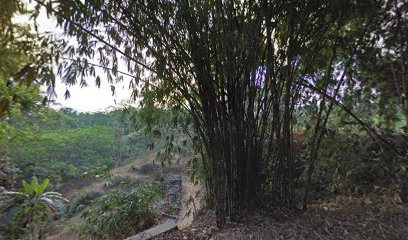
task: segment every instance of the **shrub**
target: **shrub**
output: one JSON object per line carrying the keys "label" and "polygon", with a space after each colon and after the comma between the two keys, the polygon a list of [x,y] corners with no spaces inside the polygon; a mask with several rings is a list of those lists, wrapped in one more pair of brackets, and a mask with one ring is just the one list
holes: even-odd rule
{"label": "shrub", "polygon": [[17,174],[21,171],[13,165],[10,160],[10,159],[4,156],[0,156],[0,186],[4,187],[5,188],[10,189],[12,188],[17,176]]}
{"label": "shrub", "polygon": [[151,163],[147,163],[149,164],[142,165],[139,171],[142,174],[146,175],[150,175],[154,173],[156,170],[157,172],[157,166]]}
{"label": "shrub", "polygon": [[103,184],[104,189],[108,189],[106,190],[117,188],[125,188],[129,186],[134,183],[136,182],[132,181],[132,178],[128,176],[114,176],[116,177],[112,177],[109,181],[104,182],[104,186]]}
{"label": "shrub", "polygon": [[340,134],[333,137],[323,139],[319,155],[319,160],[316,165],[316,169],[313,176],[312,184],[315,197],[331,197],[337,194],[345,194],[366,195],[374,192],[378,195],[380,190],[391,193],[383,194],[392,196],[397,190],[403,201],[408,195],[408,188],[405,183],[408,178],[406,172],[407,167],[405,164],[408,158],[407,146],[403,136],[397,134],[384,136],[397,151],[393,152],[386,147],[380,149],[377,142],[365,135],[351,134],[346,135]]}
{"label": "shrub", "polygon": [[163,191],[161,185],[157,183],[149,184],[142,187],[136,188],[124,193],[118,191],[114,191],[108,194],[93,200],[82,216],[86,220],[86,224],[81,228],[81,239],[122,239],[126,237],[137,233],[149,227],[154,224],[157,213],[154,209],[156,203],[161,197]]}
{"label": "shrub", "polygon": [[82,173],[82,177],[85,179],[91,178],[95,178],[96,180],[103,179],[103,180],[112,178],[112,173],[111,175],[110,168],[112,167],[105,165],[100,165],[96,166],[93,166],[87,169],[88,170]]}
{"label": "shrub", "polygon": [[68,216],[71,216],[78,212],[82,210],[88,205],[92,202],[91,201],[101,196],[102,196],[103,193],[98,191],[91,191],[89,192],[81,192],[75,195],[74,196],[71,200],[68,206]]}

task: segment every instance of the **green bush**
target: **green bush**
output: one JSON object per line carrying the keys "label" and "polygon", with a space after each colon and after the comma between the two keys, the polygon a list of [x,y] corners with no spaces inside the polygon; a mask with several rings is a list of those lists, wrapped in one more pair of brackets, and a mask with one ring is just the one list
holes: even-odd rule
{"label": "green bush", "polygon": [[102,196],[103,193],[98,191],[91,191],[89,192],[81,192],[74,195],[70,202],[68,206],[68,216],[71,216],[85,208],[85,207],[91,203],[91,201],[101,196]]}
{"label": "green bush", "polygon": [[153,225],[157,214],[155,210],[156,203],[160,200],[163,190],[161,185],[157,183],[149,184],[142,187],[136,188],[124,193],[118,191],[114,191],[108,194],[93,200],[82,216],[86,220],[86,224],[81,228],[81,239],[124,239],[124,238],[135,234]]}
{"label": "green bush", "polygon": [[13,165],[11,162],[9,158],[4,156],[0,156],[0,187],[3,187],[7,189],[11,189],[13,186],[17,176],[17,174],[21,171]]}
{"label": "green bush", "polygon": [[[391,145],[395,148],[397,152],[393,152],[386,147],[380,149],[377,142],[365,135],[351,134],[346,135],[339,134],[330,138],[323,139],[319,154],[319,160],[316,165],[316,169],[312,178],[313,194],[316,198],[332,197],[337,194],[356,195],[366,195],[374,192],[378,195],[384,194],[392,196],[396,191],[400,191],[400,197],[404,200],[408,195],[408,191],[405,182],[407,168],[406,164],[408,157],[407,147],[402,135],[397,134],[384,136]],[[379,193],[380,190],[385,193]]]}
{"label": "green bush", "polygon": [[115,176],[103,183],[103,188],[107,190],[120,188],[125,189],[130,186],[136,185],[136,186],[138,185],[137,181],[133,181],[131,177],[129,176]]}

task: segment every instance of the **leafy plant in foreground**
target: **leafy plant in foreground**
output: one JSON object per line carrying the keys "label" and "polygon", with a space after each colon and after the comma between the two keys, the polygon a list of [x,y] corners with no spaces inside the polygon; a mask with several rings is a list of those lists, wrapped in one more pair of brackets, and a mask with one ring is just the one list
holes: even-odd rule
{"label": "leafy plant in foreground", "polygon": [[86,221],[86,223],[81,230],[81,239],[121,239],[141,231],[149,227],[154,224],[156,213],[155,209],[156,203],[160,200],[162,193],[162,186],[158,183],[153,183],[141,187],[135,188],[127,192],[114,191],[92,201],[88,209],[84,212],[82,216]]}
{"label": "leafy plant in foreground", "polygon": [[35,234],[38,239],[41,239],[45,229],[41,226],[45,223],[52,220],[53,216],[58,215],[60,208],[61,210],[62,203],[69,201],[67,199],[63,198],[61,194],[57,192],[45,192],[50,180],[45,179],[40,185],[37,178],[38,177],[33,177],[30,184],[23,180],[22,183],[23,187],[19,192],[7,191],[3,191],[0,195],[12,198],[10,205],[6,208],[12,213],[12,219],[10,222],[11,228],[17,232],[23,233],[25,231]]}

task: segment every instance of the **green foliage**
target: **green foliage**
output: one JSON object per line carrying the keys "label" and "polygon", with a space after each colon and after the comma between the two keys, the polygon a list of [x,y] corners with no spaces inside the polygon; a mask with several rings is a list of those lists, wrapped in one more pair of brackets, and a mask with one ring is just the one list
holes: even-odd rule
{"label": "green foliage", "polygon": [[[401,1],[385,1],[380,13],[383,17],[376,23],[382,27],[375,26],[372,30],[371,41],[376,43],[365,47],[357,56],[356,73],[363,84],[359,87],[366,96],[365,98],[371,100],[372,108],[376,108],[377,125],[383,129],[387,130],[391,129],[408,133],[408,102],[406,96],[408,93],[408,70],[408,61],[407,57],[408,51],[408,22],[407,20],[408,6],[407,2]],[[353,88],[350,93],[356,92]]]}
{"label": "green foliage", "polygon": [[0,156],[0,188],[3,187],[7,189],[11,189],[14,185],[14,183],[20,170],[19,169],[15,167],[15,165],[11,163],[10,159],[8,157]]}
{"label": "green foliage", "polygon": [[[393,149],[406,141],[406,136],[390,140],[382,133],[408,131],[407,18],[407,4],[403,1],[184,1],[61,1],[42,0],[37,2],[54,15],[67,34],[78,41],[74,44],[64,40],[60,50],[64,55],[58,71],[66,84],[86,84],[86,76],[93,76],[98,86],[101,80],[90,61],[98,59],[109,83],[122,80],[123,75],[131,76],[130,84],[134,100],[140,98],[141,109],[126,109],[131,115],[126,117],[117,112],[92,114],[77,113],[71,109],[61,109],[62,114],[74,119],[49,127],[36,118],[31,124],[21,118],[7,118],[8,122],[0,122],[0,154],[9,157],[26,175],[54,176],[53,182],[60,183],[85,171],[93,176],[105,176],[113,165],[122,165],[126,160],[147,153],[140,146],[164,148],[157,156],[163,162],[183,150],[177,142],[187,134],[193,142],[194,155],[189,164],[194,180],[201,179],[215,203],[218,224],[222,225],[228,215],[237,216],[234,212],[261,193],[275,202],[290,207],[294,206],[294,183],[301,179],[292,179],[294,170],[307,168],[307,186],[315,169],[312,185],[327,193],[363,193],[381,178],[387,183],[397,183],[401,194],[405,193],[406,152]],[[0,59],[1,77],[7,80],[0,82],[0,114],[32,106],[38,101],[39,91],[34,86],[31,93],[24,87],[53,76],[47,69],[50,59],[48,54],[40,64],[30,64],[37,59],[32,53],[49,48],[35,48],[35,41],[27,41],[27,58],[14,43],[15,35],[22,35],[20,40],[41,40],[24,27],[13,24],[11,20],[14,13],[26,13],[15,0],[8,3],[0,25],[1,34],[12,31],[13,37],[7,38],[0,51],[8,56]],[[295,163],[292,150],[293,124],[308,137],[306,158]],[[114,192],[107,200],[121,205],[122,193]],[[33,184],[23,184],[27,191],[35,195]],[[114,212],[119,210],[99,202],[95,204]],[[119,70],[122,60],[128,73]],[[102,232],[109,228],[101,223]],[[184,108],[186,112],[172,110]]]}
{"label": "green foliage", "polygon": [[96,191],[82,191],[77,193],[70,199],[70,200],[67,211],[67,216],[70,217],[79,212],[83,210],[95,199],[102,196],[103,194],[102,192]]}
{"label": "green foliage", "polygon": [[[250,201],[257,192],[270,191],[267,195],[275,196],[274,202],[292,206],[294,198],[292,146],[291,141],[293,112],[298,106],[298,101],[313,99],[315,104],[319,102],[319,120],[323,112],[328,118],[334,105],[348,102],[340,88],[345,88],[355,82],[350,68],[356,66],[355,55],[365,46],[370,45],[369,37],[373,27],[383,16],[383,6],[375,1],[169,1],[95,1],[58,1],[50,12],[54,14],[67,34],[77,39],[78,45],[66,45],[64,51],[74,61],[61,66],[61,73],[67,83],[74,84],[85,75],[96,75],[88,63],[89,58],[97,59],[105,70],[109,82],[120,81],[119,59],[125,61],[128,72],[135,78],[131,82],[134,99],[141,98],[141,105],[146,111],[146,122],[156,121],[155,107],[184,107],[191,115],[202,148],[200,161],[211,193],[216,200],[217,221],[222,224],[226,216]],[[169,153],[175,147],[172,136],[166,136],[167,145],[165,152]],[[163,136],[162,132],[148,125],[146,129],[154,136]],[[313,141],[311,162],[315,160],[319,142]],[[322,125],[318,120],[316,129],[326,129],[326,119]],[[99,28],[109,26],[107,31],[101,32]],[[96,52],[92,46],[102,45]],[[235,191],[237,183],[243,190]],[[100,83],[100,76],[95,76],[96,81]]]}
{"label": "green foliage", "polygon": [[125,177],[117,176],[113,176],[113,177],[109,179],[110,180],[104,182],[104,186],[103,184],[104,189],[117,189],[115,190],[122,189],[127,189],[132,186],[135,187],[139,185],[139,180],[131,180],[133,179],[129,176],[123,176]]}
{"label": "green foliage", "polygon": [[[173,143],[169,139],[176,140],[183,136],[178,129],[173,128],[173,115],[168,111],[161,111],[153,127],[163,132],[162,136],[151,136],[144,130],[149,124],[141,120],[144,114],[133,108],[127,108],[129,114],[124,115],[121,110],[102,113],[78,113],[71,109],[64,108],[58,111],[42,108],[35,112],[20,113],[15,114],[6,121],[0,121],[0,156],[5,156],[6,161],[0,161],[0,168],[10,172],[14,166],[22,171],[4,175],[7,186],[13,186],[15,177],[29,178],[33,175],[43,178],[50,178],[52,184],[51,188],[56,189],[63,187],[66,182],[74,178],[99,179],[110,178],[110,170],[113,166],[122,164],[129,160],[146,156],[151,153],[153,149],[146,149],[149,144],[155,143],[156,149],[160,149]],[[173,151],[178,150],[174,146]]]}
{"label": "green foliage", "polygon": [[23,180],[22,183],[23,188],[18,192],[5,191],[0,193],[3,197],[11,197],[12,201],[5,207],[7,214],[13,216],[10,222],[6,223],[5,230],[9,234],[18,236],[27,232],[31,234],[37,235],[40,240],[47,229],[46,223],[52,221],[54,217],[60,214],[64,203],[68,202],[68,200],[62,197],[61,193],[55,192],[45,192],[50,180],[46,179],[42,183],[39,183],[37,177],[33,177],[30,184]]}
{"label": "green foliage", "polygon": [[7,156],[14,165],[22,170],[22,174],[25,178],[30,177],[34,174],[43,178],[49,177],[53,183],[53,188],[58,188],[70,178],[76,177],[80,177],[82,173],[86,172],[101,166],[105,166],[105,168],[111,168],[114,162],[113,141],[112,129],[108,126],[85,126],[78,127],[72,124],[79,120],[51,110],[42,110],[35,114],[16,116],[9,121],[4,121],[0,122],[0,129],[4,131],[0,133],[0,155]]}
{"label": "green foliage", "polygon": [[[52,45],[52,41],[41,36],[31,29],[29,24],[23,24],[15,23],[15,19],[17,15],[29,17],[33,20],[37,17],[36,11],[27,11],[27,2],[18,0],[1,1],[2,14],[0,21],[0,117],[6,117],[16,110],[21,110],[25,111],[37,105],[43,98],[40,94],[38,87],[42,83],[47,83],[50,91],[54,85],[55,77],[52,68],[52,63],[54,59],[58,58]],[[35,21],[31,24],[36,25]]]}
{"label": "green foliage", "polygon": [[89,168],[88,170],[81,174],[84,179],[87,179],[91,177],[93,177],[98,180],[100,179],[103,180],[109,179],[113,176],[112,175],[109,170],[109,167],[105,165],[100,165],[102,166],[97,166]]}
{"label": "green foliage", "polygon": [[32,198],[37,198],[42,194],[49,183],[49,179],[45,179],[43,183],[41,184],[38,183],[38,181],[37,177],[34,176],[32,179],[31,184],[29,184],[24,180],[23,179],[22,183],[24,190],[24,192],[30,196],[34,197]]}
{"label": "green foliage", "polygon": [[316,198],[321,198],[332,197],[336,195],[352,195],[363,196],[369,194],[375,193],[378,197],[382,196],[394,198],[395,194],[399,194],[401,199],[405,199],[407,195],[405,180],[406,176],[405,168],[407,159],[406,156],[408,147],[403,141],[404,136],[400,134],[387,135],[387,140],[391,142],[398,152],[396,153],[388,149],[382,149],[378,146],[378,142],[362,134],[339,134],[334,136],[326,137],[322,142],[322,146],[319,155],[319,161],[312,179],[313,193]]}
{"label": "green foliage", "polygon": [[82,216],[86,220],[86,224],[83,226],[81,234],[82,239],[123,239],[139,232],[149,227],[155,223],[156,210],[157,202],[159,201],[163,191],[161,185],[157,183],[153,183],[125,192],[114,191],[108,194],[93,200]]}

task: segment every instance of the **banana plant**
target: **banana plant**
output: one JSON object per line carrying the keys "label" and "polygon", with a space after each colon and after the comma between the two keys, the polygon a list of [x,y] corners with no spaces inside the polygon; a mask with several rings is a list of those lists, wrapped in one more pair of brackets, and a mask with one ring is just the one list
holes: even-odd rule
{"label": "banana plant", "polygon": [[51,217],[58,213],[58,202],[62,202],[66,203],[70,201],[63,197],[61,193],[55,192],[45,192],[45,190],[49,184],[49,179],[45,179],[40,185],[37,178],[38,177],[33,177],[30,184],[23,180],[21,185],[23,186],[21,190],[17,192],[13,191],[4,191],[0,193],[4,197],[8,197],[14,199],[13,204],[9,207],[20,209],[13,218],[13,220],[16,224],[20,225],[24,228],[27,228],[36,223],[51,219]]}

